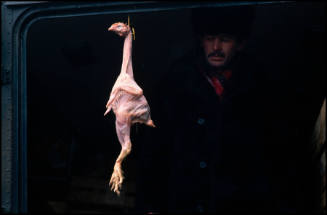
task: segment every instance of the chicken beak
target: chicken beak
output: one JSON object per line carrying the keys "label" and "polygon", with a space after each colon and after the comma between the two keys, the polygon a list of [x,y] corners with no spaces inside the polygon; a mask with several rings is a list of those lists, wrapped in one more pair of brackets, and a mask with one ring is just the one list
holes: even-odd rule
{"label": "chicken beak", "polygon": [[112,26],[108,28],[108,31],[112,31],[113,30],[113,26]]}

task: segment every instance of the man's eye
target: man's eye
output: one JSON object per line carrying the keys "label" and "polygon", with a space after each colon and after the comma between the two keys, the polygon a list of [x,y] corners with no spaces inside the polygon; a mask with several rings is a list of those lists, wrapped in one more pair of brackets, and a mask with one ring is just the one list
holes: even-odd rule
{"label": "man's eye", "polygon": [[228,42],[232,39],[228,38],[221,38],[221,41],[224,42]]}
{"label": "man's eye", "polygon": [[214,40],[214,37],[212,36],[208,36],[207,35],[206,40],[210,41]]}
{"label": "man's eye", "polygon": [[220,37],[220,40],[223,42],[229,42],[233,40],[232,37],[227,36],[224,36]]}

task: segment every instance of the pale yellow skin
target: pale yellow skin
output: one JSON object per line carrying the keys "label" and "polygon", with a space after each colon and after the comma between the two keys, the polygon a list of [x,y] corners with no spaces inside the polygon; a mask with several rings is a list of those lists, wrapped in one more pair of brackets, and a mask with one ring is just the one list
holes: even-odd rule
{"label": "pale yellow skin", "polygon": [[138,86],[133,77],[133,73],[131,56],[132,48],[132,33],[129,26],[123,23],[118,22],[113,24],[108,30],[113,31],[119,35],[125,37],[123,55],[123,60],[121,72],[116,81],[113,87],[108,101],[106,105],[107,110],[104,115],[108,114],[112,108],[116,118],[116,130],[119,141],[122,147],[121,151],[115,163],[114,169],[109,184],[110,188],[119,195],[124,178],[121,163],[131,151],[130,129],[133,123],[143,123],[149,126],[155,127],[150,116],[150,108],[143,94],[143,90]]}

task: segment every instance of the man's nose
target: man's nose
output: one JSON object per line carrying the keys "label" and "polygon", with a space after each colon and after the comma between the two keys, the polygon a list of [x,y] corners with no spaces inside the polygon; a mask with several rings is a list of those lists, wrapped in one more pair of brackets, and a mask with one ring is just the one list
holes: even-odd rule
{"label": "man's nose", "polygon": [[213,46],[214,50],[221,50],[222,46],[222,44],[219,38],[215,38],[214,41],[214,42]]}

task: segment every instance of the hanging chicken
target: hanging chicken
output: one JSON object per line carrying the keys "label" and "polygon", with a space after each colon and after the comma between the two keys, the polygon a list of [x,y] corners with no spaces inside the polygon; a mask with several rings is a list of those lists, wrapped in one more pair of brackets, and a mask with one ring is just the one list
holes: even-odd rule
{"label": "hanging chicken", "polygon": [[150,108],[144,95],[142,90],[135,81],[133,77],[132,60],[132,36],[135,36],[134,29],[131,29],[128,21],[128,25],[120,22],[112,24],[108,31],[112,31],[124,38],[123,57],[121,71],[113,87],[108,101],[106,105],[107,110],[104,115],[108,114],[112,108],[116,118],[116,130],[118,138],[122,148],[120,153],[115,163],[114,168],[109,184],[112,190],[119,195],[124,177],[121,165],[126,156],[131,152],[130,127],[135,123],[143,123],[151,127],[155,127],[150,115]]}

